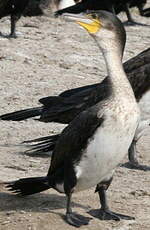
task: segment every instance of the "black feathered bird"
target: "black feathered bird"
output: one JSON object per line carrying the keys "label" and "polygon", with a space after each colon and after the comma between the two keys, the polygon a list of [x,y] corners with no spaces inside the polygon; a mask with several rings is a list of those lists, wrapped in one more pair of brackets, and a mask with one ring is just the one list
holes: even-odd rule
{"label": "black feathered bird", "polygon": [[[106,191],[112,181],[112,177],[115,169],[125,156],[131,143],[140,118],[139,109],[135,99],[133,91],[124,71],[122,64],[122,55],[125,43],[125,31],[119,19],[112,14],[106,11],[100,11],[87,16],[79,16],[69,15],[67,18],[74,20],[80,25],[87,30],[103,53],[105,57],[107,67],[110,76],[107,79],[105,98],[100,102],[79,114],[63,131],[57,143],[53,152],[51,163],[47,176],[43,177],[27,178],[21,179],[17,181],[7,183],[7,187],[12,191],[22,195],[29,195],[52,188],[62,193],[65,193],[67,198],[66,213],[66,221],[71,225],[78,227],[88,224],[89,220],[84,217],[72,212],[71,205],[71,199],[74,192],[82,191],[95,186],[100,198],[101,208],[100,207],[99,217],[109,219],[120,220],[120,218],[127,219],[133,219],[132,217],[116,214],[109,210],[106,198]],[[115,54],[115,58],[111,61]]]}
{"label": "black feathered bird", "polygon": [[114,9],[114,4],[115,0],[104,0],[106,1],[98,0],[83,0],[79,2],[78,2],[74,5],[57,11],[55,12],[55,16],[58,16],[63,14],[64,13],[74,13],[76,14],[87,11],[88,10],[105,10],[111,12],[115,11],[114,10],[113,7]]}
{"label": "black feathered bird", "polygon": [[22,16],[39,16],[43,14],[43,10],[46,6],[47,7],[51,0],[1,0],[0,3],[0,18],[2,18],[10,15],[11,23],[11,31],[9,37],[16,37],[15,28],[16,30],[16,23],[20,18]]}
{"label": "black feathered bird", "polygon": [[88,10],[106,10],[110,12],[112,12],[116,14],[120,14],[119,13],[124,11],[126,13],[128,20],[127,22],[131,24],[139,24],[141,23],[136,23],[132,18],[130,11],[130,8],[135,7],[137,7],[139,11],[139,13],[143,16],[149,15],[149,11],[144,13],[144,9],[143,9],[147,1],[148,0],[108,0],[104,1],[100,0],[82,0],[82,1],[77,3],[76,5],[65,8],[66,9],[59,10],[55,12],[55,16],[57,16],[61,15],[65,13],[75,13],[75,14],[87,11]]}

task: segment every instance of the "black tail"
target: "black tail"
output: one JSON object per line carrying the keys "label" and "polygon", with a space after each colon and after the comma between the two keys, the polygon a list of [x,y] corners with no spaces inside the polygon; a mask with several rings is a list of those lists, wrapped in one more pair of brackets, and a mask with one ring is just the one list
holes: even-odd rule
{"label": "black tail", "polygon": [[16,181],[5,183],[6,184],[6,188],[8,188],[8,190],[13,192],[17,194],[24,195],[22,196],[30,195],[32,194],[41,192],[50,188],[48,177],[34,177],[32,178],[23,178]]}
{"label": "black tail", "polygon": [[42,109],[44,108],[40,107],[35,107],[37,108],[31,108],[27,109],[14,112],[2,115],[0,117],[1,120],[5,120],[18,121],[24,120],[29,118],[41,115]]}
{"label": "black tail", "polygon": [[35,155],[41,154],[45,153],[47,155],[51,155],[51,153],[55,147],[55,145],[60,135],[50,135],[52,136],[48,136],[44,137],[31,140],[28,141],[24,141],[22,144],[28,145],[29,143],[29,149],[25,151],[26,154]]}

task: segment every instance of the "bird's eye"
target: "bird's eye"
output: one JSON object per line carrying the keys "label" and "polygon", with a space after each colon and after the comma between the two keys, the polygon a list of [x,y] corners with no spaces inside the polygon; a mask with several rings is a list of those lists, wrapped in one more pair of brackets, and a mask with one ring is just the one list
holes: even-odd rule
{"label": "bird's eye", "polygon": [[93,19],[97,19],[97,17],[96,13],[92,13],[92,17]]}

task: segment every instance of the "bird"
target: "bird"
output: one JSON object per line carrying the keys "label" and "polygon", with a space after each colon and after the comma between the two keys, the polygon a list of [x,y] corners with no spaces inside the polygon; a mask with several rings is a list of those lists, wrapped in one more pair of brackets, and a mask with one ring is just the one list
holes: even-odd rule
{"label": "bird", "polygon": [[44,14],[44,12],[43,10],[50,4],[51,0],[12,0],[1,0],[0,3],[0,18],[2,18],[10,15],[11,25],[11,31],[8,37],[12,38],[16,38],[17,37],[16,32],[16,25],[17,21],[21,18],[21,16],[27,17],[25,16],[40,16]]}
{"label": "bird", "polygon": [[[102,82],[95,84],[85,86],[68,90],[63,92],[58,96],[47,97],[39,100],[43,103],[43,106],[31,108],[2,115],[0,117],[1,120],[10,120],[17,121],[27,119],[36,116],[40,116],[39,120],[43,122],[57,122],[66,124],[70,122],[81,112],[91,106],[102,100],[105,96],[105,91],[104,91],[107,82],[107,78],[102,81]],[[124,68],[129,80],[131,84],[136,98],[138,103],[142,97],[150,88],[150,47],[136,56],[124,63]],[[59,133],[58,135],[53,135],[23,142],[25,144],[29,146],[29,149],[27,149],[26,153],[35,155],[44,152],[49,155],[49,152],[53,150],[55,146],[55,144],[59,137]],[[142,169],[142,166],[138,162],[135,145],[137,144],[136,137],[128,152],[130,165],[134,168],[138,168]],[[28,145],[28,143],[33,143],[33,145]]]}
{"label": "bird", "polygon": [[130,8],[135,7],[137,7],[139,11],[140,15],[149,17],[148,16],[149,14],[149,10],[146,11],[143,9],[147,1],[148,0],[109,0],[105,1],[91,0],[82,0],[81,2],[77,2],[77,4],[66,8],[64,8],[55,12],[55,15],[56,17],[65,13],[80,13],[89,10],[106,10],[115,14],[119,14],[121,12],[125,12],[127,16],[128,21],[124,24],[129,25],[144,25],[144,24],[136,22],[133,19],[130,12]]}
{"label": "bird", "polygon": [[100,198],[101,207],[99,211],[101,215],[104,219],[108,217],[117,220],[121,218],[128,219],[132,219],[132,217],[116,214],[109,209],[106,199],[106,192],[112,180],[113,174],[116,168],[121,162],[125,156],[132,141],[140,119],[140,111],[131,86],[124,71],[122,63],[122,59],[126,38],[126,33],[124,27],[119,19],[111,13],[104,11],[99,11],[83,15],[67,14],[63,17],[68,20],[76,23],[86,30],[93,39],[99,49],[103,54],[109,76],[107,79],[106,92],[106,96],[102,101],[82,112],[63,130],[53,152],[50,167],[46,176],[42,177],[24,178],[14,181],[5,183],[6,187],[13,192],[22,195],[29,195],[43,191],[52,188],[66,195],[67,201],[65,218],[68,224],[78,227],[89,223],[86,217],[80,216],[72,211],[71,202],[73,193],[91,188],[95,186]]}
{"label": "bird", "polygon": [[2,18],[6,16],[9,16],[10,14],[11,26],[11,31],[9,37],[13,37],[16,38],[15,27],[16,29],[16,23],[19,19],[23,13],[23,12],[25,9],[29,1],[30,0],[21,0],[23,1],[17,0],[1,0],[0,5],[0,18]]}
{"label": "bird", "polygon": [[[5,36],[11,38],[16,38],[17,36],[15,30],[16,32],[16,25],[17,21],[21,18],[21,16],[27,17],[36,16],[40,16],[44,14],[44,9],[48,8],[52,3],[52,1],[50,0],[7,0],[1,0],[0,3],[0,19],[2,18],[10,15],[11,25],[11,31],[9,35],[10,36]],[[64,7],[68,7],[75,4],[75,1],[73,0],[68,1],[62,0],[57,0],[54,2],[56,6],[56,9],[61,9]]]}
{"label": "bird", "polygon": [[110,12],[114,12],[114,6],[115,0],[97,1],[99,0],[84,0],[77,2],[75,5],[59,10],[55,12],[55,15],[56,17],[63,14],[64,13],[72,13],[76,14],[87,11],[88,10],[105,10]]}

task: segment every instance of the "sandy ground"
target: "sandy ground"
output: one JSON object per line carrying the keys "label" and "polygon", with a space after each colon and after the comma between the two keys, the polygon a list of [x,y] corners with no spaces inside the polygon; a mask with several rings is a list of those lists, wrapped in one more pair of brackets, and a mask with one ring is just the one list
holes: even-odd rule
{"label": "sandy ground", "polygon": [[[8,39],[0,37],[0,69],[1,73],[0,98],[0,114],[8,112],[38,105],[38,99],[50,95],[56,95],[66,89],[97,82],[105,76],[106,72],[103,59],[97,48],[89,36],[83,30],[73,23],[67,23],[58,19],[54,19],[48,16],[44,16],[39,18],[22,18],[19,22],[17,28],[19,35],[18,39]],[[127,214],[135,217],[135,221],[123,221],[119,222],[111,221],[102,221],[93,217],[89,225],[80,229],[108,230],[112,229],[119,230],[150,230],[150,171],[145,171],[133,170],[123,167],[118,167],[108,193],[109,204],[112,210],[121,213]],[[74,227],[67,225],[64,221],[65,207],[66,203],[65,196],[59,194],[53,190],[25,198],[20,198],[9,193],[1,185],[0,190],[0,230],[23,230],[74,229]],[[22,177],[45,175],[48,169],[50,161],[48,157],[33,157],[20,153],[24,150],[19,147],[3,147],[3,145],[8,144],[20,143],[21,141],[50,134],[58,131],[64,126],[57,124],[45,124],[31,120],[20,122],[0,122],[0,180],[3,181],[13,180]],[[150,46],[150,27],[138,26],[135,27],[126,27],[127,33],[127,42],[124,57],[124,61],[136,55]],[[75,211],[85,216],[92,217],[89,211],[99,208],[98,194],[94,194],[94,189],[93,189],[92,189],[73,195],[73,206]],[[137,145],[141,164],[150,165],[150,128],[145,133]],[[150,91],[141,100],[140,105],[142,112],[142,119],[148,118],[150,113]],[[0,21],[0,30],[5,33],[9,33],[9,20],[5,18]],[[150,25],[150,18],[142,18],[134,11],[134,18],[138,21]],[[125,21],[125,16],[121,14],[120,18]]]}

